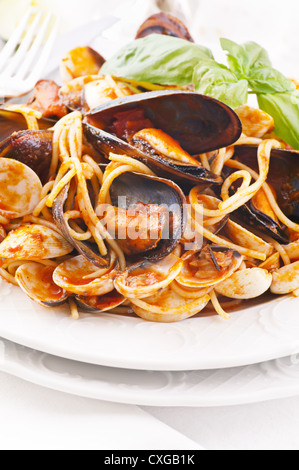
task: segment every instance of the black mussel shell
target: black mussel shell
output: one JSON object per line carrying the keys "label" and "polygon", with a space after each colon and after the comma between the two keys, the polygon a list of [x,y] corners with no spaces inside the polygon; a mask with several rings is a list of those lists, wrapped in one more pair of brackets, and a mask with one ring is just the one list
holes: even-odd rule
{"label": "black mussel shell", "polygon": [[117,138],[114,126],[117,116],[136,111],[142,113],[141,126],[136,132],[146,127],[153,127],[161,130],[179,142],[183,149],[191,155],[195,156],[229,146],[238,140],[242,132],[242,125],[234,111],[222,103],[209,97],[190,92],[172,91],[173,90],[145,93],[109,102],[87,114],[85,118],[85,136],[96,148],[107,156],[111,152],[121,152],[138,159],[144,162],[160,176],[165,177],[171,176],[175,181],[187,180],[198,183],[222,184],[222,178],[211,173],[201,166],[195,166],[172,161],[172,160],[154,155],[149,152],[138,150],[128,143],[124,135]]}
{"label": "black mussel shell", "polygon": [[101,256],[98,249],[97,245],[94,243],[86,241],[79,241],[74,239],[71,235],[69,231],[68,225],[63,217],[64,209],[65,202],[66,202],[69,190],[69,185],[66,185],[55,200],[53,206],[53,217],[57,226],[60,230],[68,242],[82,255],[96,266],[100,268],[109,267],[110,260]]}
{"label": "black mussel shell", "polygon": [[30,167],[39,177],[44,184],[48,179],[49,171],[52,159],[52,147],[53,131],[49,130],[40,130],[38,131],[28,130],[26,131],[22,131],[16,132],[0,143],[0,157],[10,158],[18,161]]}
{"label": "black mussel shell", "polygon": [[178,18],[163,12],[159,13],[151,16],[142,24],[137,33],[136,39],[143,38],[149,35],[154,34],[159,34],[176,37],[187,40],[187,41],[194,42],[193,38],[185,25]]}
{"label": "black mussel shell", "polygon": [[152,204],[163,206],[167,208],[169,213],[169,224],[167,224],[167,233],[163,234],[162,238],[156,248],[142,254],[142,258],[153,261],[162,259],[172,253],[182,238],[186,228],[187,218],[185,207],[186,200],[180,188],[174,183],[168,180],[132,173],[125,173],[117,178],[113,183],[110,190],[111,199],[113,206],[128,210],[129,209],[140,203],[147,205]]}
{"label": "black mussel shell", "polygon": [[[291,151],[282,149],[273,149],[271,155],[270,168],[267,181],[274,190],[276,194],[277,203],[286,216],[296,223],[299,223],[299,153],[295,151]],[[285,230],[275,221],[270,217],[260,211],[250,202],[241,209],[248,222],[256,228],[264,231],[281,243],[287,243],[289,240]],[[235,159],[248,166],[258,173],[257,150],[257,146],[237,146],[235,150]]]}
{"label": "black mussel shell", "polygon": [[177,163],[166,158],[153,156],[144,153],[140,150],[115,136],[89,125],[85,123],[84,128],[85,135],[87,139],[92,145],[102,156],[107,158],[111,152],[131,157],[145,164],[161,178],[169,178],[173,181],[181,185],[188,182],[195,184],[203,183],[208,185],[215,184],[221,184],[223,181],[221,177],[215,175],[201,166],[195,166],[181,163]]}
{"label": "black mussel shell", "polygon": [[136,109],[144,110],[146,118],[153,123],[153,127],[162,130],[179,142],[183,149],[191,155],[197,155],[230,146],[238,140],[242,132],[242,123],[234,111],[224,104],[210,97],[191,92],[170,90],[145,93],[111,101],[97,108],[86,116],[87,123],[103,130],[109,130],[113,127],[113,123],[116,114]]}

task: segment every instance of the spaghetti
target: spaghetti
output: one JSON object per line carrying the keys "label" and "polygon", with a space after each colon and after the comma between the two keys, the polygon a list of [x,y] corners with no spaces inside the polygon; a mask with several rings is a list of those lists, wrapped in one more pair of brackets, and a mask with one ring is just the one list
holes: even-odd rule
{"label": "spaghetti", "polygon": [[[44,305],[54,307],[66,299],[69,304],[72,318],[79,319],[79,307],[85,299],[87,305],[101,305],[101,310],[124,314],[133,312],[146,320],[161,322],[178,321],[199,314],[210,302],[219,316],[227,320],[229,316],[222,306],[229,305],[228,300],[219,296],[217,289],[223,281],[239,271],[251,271],[254,277],[257,268],[270,273],[279,271],[283,265],[291,268],[295,260],[290,258],[288,249],[272,237],[266,235],[256,227],[251,230],[235,223],[234,219],[239,210],[262,191],[277,220],[295,235],[299,233],[299,226],[283,213],[267,180],[271,161],[272,150],[281,147],[281,143],[275,140],[243,136],[235,145],[257,144],[258,173],[245,164],[234,159],[235,147],[223,148],[215,154],[204,154],[197,157],[206,169],[220,176],[227,168],[230,172],[217,195],[210,189],[203,191],[202,186],[194,186],[188,195],[188,238],[202,237],[202,246],[195,245],[192,252],[185,249],[187,230],[173,252],[160,261],[148,261],[145,255],[136,265],[125,253],[119,240],[114,238],[104,223],[104,212],[112,214],[111,187],[120,176],[130,173],[156,178],[156,174],[143,163],[129,156],[110,153],[108,164],[102,166],[97,163],[94,150],[88,153],[89,145],[84,141],[82,115],[78,110],[60,119],[53,128],[52,153],[48,177],[40,192],[39,201],[31,212],[20,217],[8,218],[0,211],[0,223],[7,236],[0,246],[0,276],[8,282],[27,290],[28,284],[20,282],[23,267],[33,268],[30,263],[35,263],[34,272],[39,273],[34,288],[42,288],[44,282],[52,296]],[[58,241],[63,239],[63,234],[56,224],[53,209],[57,199],[64,189],[68,192],[62,216],[70,237],[76,241],[96,246],[100,256],[109,260],[108,266],[97,266],[89,259],[75,252],[67,241],[63,242],[64,252],[57,256],[57,240],[53,256],[43,257],[43,238],[38,238],[41,257],[32,259],[28,248],[28,259],[19,259],[13,252],[17,253],[16,245],[11,244],[11,257],[1,257],[1,246],[16,237],[20,228],[39,227],[57,234]],[[105,93],[112,89],[116,95],[122,97],[137,91],[138,83],[129,85],[124,81],[118,81],[112,77],[106,77],[100,84]],[[140,204],[136,215],[131,217],[125,209],[118,209],[118,223],[143,225],[151,208]],[[9,110],[20,113],[24,116],[29,130],[38,130],[41,114],[24,106],[9,106]],[[162,225],[163,211],[154,207],[155,214]],[[50,278],[42,277],[46,267],[52,269]],[[238,297],[234,298],[233,293],[227,292],[227,297],[238,303]],[[299,284],[293,290],[295,296],[299,295]],[[32,299],[34,294],[26,292]],[[79,292],[81,303],[77,303]],[[54,245],[53,236],[49,243]]]}

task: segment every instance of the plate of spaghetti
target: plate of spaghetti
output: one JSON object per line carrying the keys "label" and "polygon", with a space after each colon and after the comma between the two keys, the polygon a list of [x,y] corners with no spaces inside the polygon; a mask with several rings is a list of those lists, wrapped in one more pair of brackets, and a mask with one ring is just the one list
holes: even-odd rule
{"label": "plate of spaghetti", "polygon": [[[299,165],[299,139],[288,121],[299,101],[298,84],[273,69],[266,52],[254,42],[239,46],[227,40],[222,41],[223,48],[229,52],[229,67],[218,64],[207,49],[194,43],[186,27],[174,18],[161,14],[146,21],[139,29],[136,40],[107,61],[90,47],[71,50],[60,66],[62,87],[49,80],[39,80],[26,104],[9,104],[0,110],[0,266],[2,305],[0,335],[34,348],[73,359],[114,366],[176,370],[229,367],[268,360],[298,352],[299,342],[294,335],[299,325],[294,312],[298,306],[299,286],[299,206],[298,187]],[[257,95],[259,107],[247,105],[248,91]],[[242,75],[238,73],[237,60],[244,65]],[[214,350],[211,335],[221,343]],[[142,343],[147,353],[137,357]],[[183,357],[173,352],[183,347]],[[279,330],[284,333],[278,345]],[[162,349],[167,355],[161,360]],[[240,330],[244,341],[239,340]]]}

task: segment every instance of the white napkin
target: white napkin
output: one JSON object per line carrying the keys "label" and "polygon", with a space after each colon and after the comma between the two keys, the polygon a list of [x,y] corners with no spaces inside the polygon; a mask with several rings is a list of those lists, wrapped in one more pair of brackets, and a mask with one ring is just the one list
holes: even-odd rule
{"label": "white napkin", "polygon": [[154,450],[202,450],[200,446],[151,416],[137,407],[107,403],[73,396],[45,389],[0,372],[0,414],[1,418],[0,441],[0,450]]}
{"label": "white napkin", "polygon": [[208,451],[217,450],[277,450],[299,450],[299,397],[276,400],[270,402],[231,407],[209,408],[192,408],[188,409],[178,408],[146,408],[146,411],[196,442],[200,442]]}

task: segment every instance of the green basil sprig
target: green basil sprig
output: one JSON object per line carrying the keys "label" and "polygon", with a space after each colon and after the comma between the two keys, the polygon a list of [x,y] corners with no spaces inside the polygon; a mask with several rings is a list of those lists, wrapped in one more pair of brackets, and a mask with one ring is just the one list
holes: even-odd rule
{"label": "green basil sprig", "polygon": [[249,93],[256,94],[260,108],[271,115],[275,121],[275,130],[276,134],[295,149],[299,151],[299,94],[294,84],[281,73],[272,67],[272,63],[266,50],[254,42],[250,42],[240,45],[227,39],[221,39],[222,49],[227,52],[227,66],[219,63],[215,60],[211,51],[205,47],[180,39],[168,36],[158,35],[151,35],[144,38],[136,40],[123,48],[113,57],[105,63],[101,70],[102,74],[111,74],[115,76],[140,81],[168,85],[186,86],[192,84],[197,92],[216,98],[234,108],[247,103]]}
{"label": "green basil sprig", "polygon": [[184,86],[192,84],[194,69],[201,60],[208,59],[213,59],[213,54],[209,49],[187,41],[182,39],[162,35],[154,34],[143,38],[136,40],[123,48],[104,64],[101,70],[102,74],[110,74],[119,77],[145,82],[154,83],[162,85],[171,85]]}

